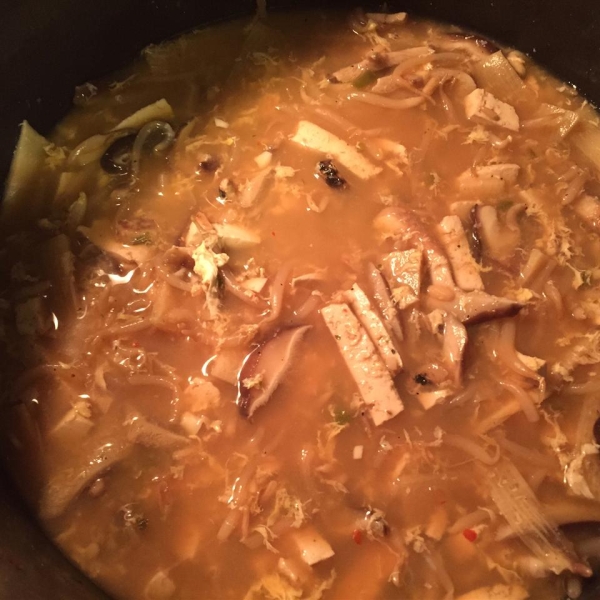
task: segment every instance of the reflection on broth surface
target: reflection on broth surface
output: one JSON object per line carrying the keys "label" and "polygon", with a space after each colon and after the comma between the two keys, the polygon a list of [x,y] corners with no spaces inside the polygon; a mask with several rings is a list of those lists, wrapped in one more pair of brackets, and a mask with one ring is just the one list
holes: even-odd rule
{"label": "reflection on broth surface", "polygon": [[596,113],[574,92],[518,53],[448,27],[400,15],[301,13],[220,25],[145,50],[139,62],[115,81],[78,87],[74,108],[47,141],[24,123],[3,206],[2,300],[5,396],[2,412],[4,454],[26,498],[63,551],[115,597],[157,600],[202,598],[260,600],[326,599],[505,600],[578,598],[597,565],[600,513],[599,412],[600,140]]}

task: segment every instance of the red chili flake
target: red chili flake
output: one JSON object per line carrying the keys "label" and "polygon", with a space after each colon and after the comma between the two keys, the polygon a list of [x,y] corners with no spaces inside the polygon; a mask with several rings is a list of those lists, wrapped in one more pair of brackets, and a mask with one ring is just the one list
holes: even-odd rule
{"label": "red chili flake", "polygon": [[356,529],[357,530],[354,530],[352,534],[352,538],[355,543],[359,545],[362,543],[362,533],[360,530]]}
{"label": "red chili flake", "polygon": [[275,235],[275,231],[273,231],[271,232],[272,236],[274,236],[275,238],[276,233]]}
{"label": "red chili flake", "polygon": [[468,541],[473,542],[475,542],[477,538],[477,532],[471,529],[466,529],[463,531],[463,535]]}
{"label": "red chili flake", "polygon": [[138,341],[132,341],[131,344],[132,347],[137,348],[141,345],[140,344]]}

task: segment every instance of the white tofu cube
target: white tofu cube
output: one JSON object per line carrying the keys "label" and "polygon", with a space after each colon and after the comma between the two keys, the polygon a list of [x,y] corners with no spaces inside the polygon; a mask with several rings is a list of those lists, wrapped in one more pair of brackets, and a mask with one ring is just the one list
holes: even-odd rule
{"label": "white tofu cube", "polygon": [[490,93],[482,89],[478,88],[465,97],[464,102],[466,115],[469,119],[483,124],[494,125],[505,128],[512,131],[519,131],[520,123],[519,118],[513,106],[499,100]]}
{"label": "white tofu cube", "polygon": [[307,527],[294,533],[294,541],[300,553],[302,560],[307,564],[311,566],[317,563],[332,557],[335,553],[327,541],[312,527]]}

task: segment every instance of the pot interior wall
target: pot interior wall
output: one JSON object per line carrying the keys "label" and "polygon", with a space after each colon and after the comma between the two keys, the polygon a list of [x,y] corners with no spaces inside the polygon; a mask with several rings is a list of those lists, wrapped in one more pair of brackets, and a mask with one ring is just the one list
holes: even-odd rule
{"label": "pot interior wall", "polygon": [[[27,118],[36,129],[46,133],[69,109],[74,85],[106,74],[127,64],[143,47],[204,23],[252,13],[254,0],[222,0],[218,2],[190,0],[104,0],[100,3],[89,0],[20,0],[3,7],[3,18],[0,24],[0,79],[2,86],[0,121],[0,182],[5,179],[20,122]],[[600,104],[600,22],[594,0],[555,0],[550,4],[542,0],[483,0],[479,3],[460,0],[407,0],[402,3],[388,3],[389,7],[462,25],[528,53],[560,77],[576,85],[589,100]],[[44,537],[21,506],[6,481],[0,477],[0,597],[24,600],[53,600],[61,598],[100,599],[106,597],[86,583]],[[271,0],[268,7],[275,9],[342,6],[350,7],[354,3],[338,0],[318,1]]]}

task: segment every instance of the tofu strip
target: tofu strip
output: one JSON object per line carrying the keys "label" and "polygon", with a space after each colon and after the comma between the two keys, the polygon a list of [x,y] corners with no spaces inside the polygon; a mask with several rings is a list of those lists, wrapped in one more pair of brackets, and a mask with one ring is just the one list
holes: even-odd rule
{"label": "tofu strip", "polygon": [[365,180],[375,176],[381,172],[382,168],[374,165],[362,155],[352,146],[338,137],[316,125],[308,121],[302,121],[299,122],[296,132],[290,140],[304,147],[333,157],[359,178]]}
{"label": "tofu strip", "polygon": [[437,228],[440,240],[445,249],[451,264],[455,280],[458,286],[465,291],[483,290],[483,284],[478,267],[471,253],[467,239],[459,216],[446,216],[440,223]]}
{"label": "tofu strip", "polygon": [[401,358],[390,337],[381,319],[374,310],[369,299],[362,289],[355,283],[349,291],[345,293],[346,298],[360,322],[366,330],[369,336],[376,347],[387,368],[391,375],[395,375],[401,371],[403,366]]}
{"label": "tofu strip", "polygon": [[376,426],[392,418],[402,411],[404,407],[390,375],[369,336],[347,304],[331,304],[321,309],[321,313],[330,332],[336,341],[337,345],[365,403],[369,407],[371,418]]}

